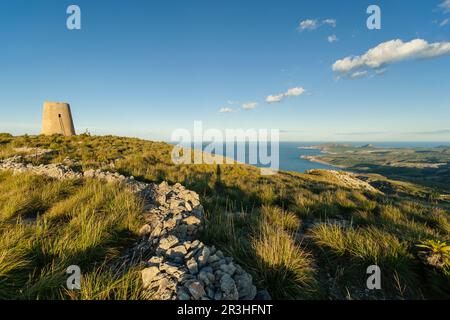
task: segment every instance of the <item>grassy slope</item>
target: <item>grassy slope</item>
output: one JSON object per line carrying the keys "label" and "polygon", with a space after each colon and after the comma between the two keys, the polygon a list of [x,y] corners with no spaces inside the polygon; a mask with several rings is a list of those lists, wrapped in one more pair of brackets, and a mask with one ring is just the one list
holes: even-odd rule
{"label": "grassy slope", "polygon": [[[6,172],[0,172],[0,299],[20,297],[33,299],[84,298],[103,298],[138,297],[138,274],[129,273],[126,277],[116,277],[108,267],[107,262],[119,257],[121,251],[130,243],[137,228],[138,216],[141,209],[139,201],[132,195],[116,186],[110,185],[103,185],[96,181],[68,181],[60,182],[38,176],[22,175],[14,176]],[[86,277],[82,292],[75,294],[65,291],[61,285],[65,283],[65,271],[67,267],[74,264],[79,265]],[[124,282],[128,290],[121,289]],[[34,224],[33,218],[38,218]],[[97,279],[100,273],[102,278]]]}
{"label": "grassy slope", "polygon": [[[208,225],[203,236],[204,240],[230,254],[252,274],[259,287],[268,289],[274,298],[399,298],[448,297],[449,278],[426,266],[418,259],[415,244],[424,239],[449,240],[450,228],[448,210],[420,200],[412,201],[410,197],[389,197],[348,189],[326,176],[282,172],[274,176],[260,176],[258,168],[242,165],[207,165],[175,166],[170,159],[171,145],[128,138],[79,136],[70,138],[58,137],[11,137],[0,134],[0,159],[18,153],[12,148],[25,146],[55,149],[55,154],[31,161],[35,163],[60,163],[67,157],[76,160],[75,169],[100,168],[119,171],[145,181],[159,182],[165,179],[171,183],[179,182],[200,194],[207,213]],[[133,270],[118,275],[109,269],[107,262],[117,257],[135,235],[139,220],[139,201],[117,186],[104,185],[91,181],[59,182],[26,176],[14,177],[7,173],[1,173],[0,179],[0,291],[6,297],[18,297],[20,288],[25,288],[25,298],[140,298],[137,273]],[[65,268],[72,263],[81,265],[85,279],[82,293],[73,294],[62,289]],[[381,292],[365,291],[366,267],[376,263],[381,267],[383,284]],[[25,224],[23,219],[39,215],[37,224]],[[351,227],[343,227],[330,223],[334,218],[344,222]]]}

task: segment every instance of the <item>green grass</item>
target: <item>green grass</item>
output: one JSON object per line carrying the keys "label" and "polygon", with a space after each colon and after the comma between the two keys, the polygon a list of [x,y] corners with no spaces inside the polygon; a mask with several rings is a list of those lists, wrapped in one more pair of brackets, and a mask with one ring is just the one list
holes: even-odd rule
{"label": "green grass", "polygon": [[[404,192],[388,195],[346,188],[339,180],[325,174],[306,174],[283,172],[273,176],[261,176],[258,168],[244,165],[174,165],[170,158],[171,146],[164,143],[110,136],[100,137],[81,135],[73,137],[49,136],[29,136],[13,137],[0,135],[0,159],[14,155],[16,147],[35,147],[53,149],[54,153],[30,161],[35,164],[62,162],[67,156],[76,162],[71,166],[75,170],[99,168],[131,175],[142,181],[180,183],[200,194],[207,221],[202,240],[230,255],[246,270],[251,273],[259,289],[267,289],[275,299],[315,298],[334,299],[357,299],[448,298],[450,294],[443,288],[450,277],[444,270],[436,270],[419,259],[416,244],[426,240],[448,241],[450,233],[449,209],[445,204],[432,202],[411,193],[404,196]],[[145,299],[140,290],[138,269],[116,271],[112,266],[135,238],[140,224],[141,205],[138,199],[119,187],[88,180],[77,180],[60,182],[47,178],[24,175],[16,176],[3,172],[0,176],[0,294],[0,298],[63,299]],[[64,290],[65,270],[72,263],[82,268],[84,286],[80,293]],[[379,264],[382,271],[383,286],[381,291],[365,292],[366,268],[373,263]],[[383,177],[378,179],[391,182],[394,188],[404,185]],[[335,221],[341,221],[343,226],[336,225]]]}
{"label": "green grass", "polygon": [[418,264],[413,255],[408,250],[408,243],[402,242],[394,236],[379,229],[371,227],[362,229],[344,228],[334,225],[321,224],[311,230],[311,233],[314,243],[322,249],[326,253],[331,268],[345,267],[345,281],[341,280],[347,288],[351,286],[360,287],[364,284],[365,280],[364,270],[371,265],[378,265],[382,273],[382,287],[387,298],[395,298],[416,297],[421,293],[415,291],[419,283],[418,276],[415,270]]}
{"label": "green grass", "polygon": [[252,243],[252,248],[256,255],[256,265],[258,277],[263,283],[268,284],[267,288],[275,299],[288,298],[309,298],[319,294],[317,286],[315,282],[313,266],[313,260],[311,254],[295,241],[294,234],[283,229],[282,226],[274,225],[269,221],[264,221],[258,233],[254,236]]}
{"label": "green grass", "polygon": [[[103,268],[119,257],[121,252],[135,239],[139,224],[141,205],[140,201],[119,186],[102,184],[96,181],[69,181],[59,182],[48,178],[2,173],[1,187],[20,192],[8,195],[3,192],[0,201],[1,206],[0,235],[0,286],[1,298],[57,299],[62,298],[73,298],[64,288],[67,267],[73,264],[79,265],[86,278],[91,280],[83,284],[94,286],[96,270],[104,264]],[[108,281],[112,281],[116,277],[111,274]],[[101,297],[106,297],[104,293]]]}

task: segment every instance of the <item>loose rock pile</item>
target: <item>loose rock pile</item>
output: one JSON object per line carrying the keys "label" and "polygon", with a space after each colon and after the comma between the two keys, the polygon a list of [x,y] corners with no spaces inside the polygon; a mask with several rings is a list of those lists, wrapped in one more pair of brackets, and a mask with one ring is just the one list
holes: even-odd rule
{"label": "loose rock pile", "polygon": [[351,172],[343,171],[332,170],[316,169],[306,170],[306,174],[331,176],[339,181],[343,186],[354,189],[360,189],[369,191],[375,193],[380,193],[380,191],[375,188],[365,181],[359,179],[357,175]]}
{"label": "loose rock pile", "polygon": [[256,288],[252,283],[252,277],[238,265],[234,263],[232,257],[227,257],[213,246],[208,246],[196,239],[198,232],[202,229],[203,221],[203,209],[196,193],[186,189],[178,183],[171,188],[164,182],[155,188],[155,199],[158,206],[150,207],[145,216],[147,223],[141,230],[155,254],[147,263],[147,267],[142,272],[142,278],[145,288],[155,293],[155,299],[206,300],[234,300],[241,299],[250,300],[256,298]]}
{"label": "loose rock pile", "polygon": [[144,290],[150,291],[154,299],[205,300],[235,300],[240,299],[253,300],[258,292],[252,282],[252,277],[239,266],[233,262],[233,258],[227,257],[213,246],[208,246],[197,239],[198,233],[202,230],[204,223],[204,212],[197,193],[184,188],[180,183],[170,187],[165,181],[158,185],[145,183],[137,181],[132,177],[126,177],[117,173],[107,172],[99,170],[88,170],[84,172],[76,172],[63,164],[35,165],[21,163],[22,157],[18,156],[0,162],[0,170],[10,170],[16,173],[30,173],[48,176],[59,180],[85,178],[98,179],[107,182],[114,182],[123,184],[134,193],[139,195],[144,200],[144,219],[146,223],[139,231],[142,238],[136,246],[132,248],[133,256],[152,256],[149,260],[144,262],[145,269],[141,271]]}
{"label": "loose rock pile", "polygon": [[135,180],[133,176],[129,177],[124,176],[117,173],[110,172],[106,172],[99,170],[88,170],[84,172],[78,172],[65,165],[61,164],[35,165],[23,163],[23,159],[28,158],[21,156],[15,156],[2,161],[0,159],[0,170],[6,171],[7,170],[12,171],[14,174],[27,173],[46,176],[59,180],[87,178],[96,179],[110,183],[118,183],[123,184],[134,193],[138,193],[147,198],[151,193],[152,185],[141,182]]}
{"label": "loose rock pile", "polygon": [[39,175],[43,175],[51,177],[59,180],[72,179],[82,178],[83,175],[70,169],[70,168],[64,165],[60,164],[54,164],[42,165],[35,166],[31,164],[27,164],[20,162],[23,158],[22,156],[16,156],[7,159],[0,162],[0,170],[9,170],[15,173],[29,173]]}

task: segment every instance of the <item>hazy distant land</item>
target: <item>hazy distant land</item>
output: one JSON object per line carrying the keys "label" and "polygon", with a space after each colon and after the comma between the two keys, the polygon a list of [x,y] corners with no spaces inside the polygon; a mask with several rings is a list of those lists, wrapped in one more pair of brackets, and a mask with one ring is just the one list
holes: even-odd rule
{"label": "hazy distant land", "polygon": [[301,148],[317,149],[321,151],[321,155],[307,156],[300,157],[313,162],[330,165],[359,173],[369,173],[380,174],[390,178],[417,183],[422,185],[447,191],[450,191],[450,146],[443,145],[435,147],[419,148],[405,147],[399,148],[395,147],[391,148],[379,147],[369,144],[362,146],[356,146],[349,144],[322,144]]}

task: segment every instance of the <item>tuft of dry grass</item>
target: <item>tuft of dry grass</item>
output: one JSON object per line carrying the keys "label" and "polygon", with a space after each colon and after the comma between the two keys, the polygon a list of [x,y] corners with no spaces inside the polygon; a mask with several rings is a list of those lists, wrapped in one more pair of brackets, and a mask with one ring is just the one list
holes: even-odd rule
{"label": "tuft of dry grass", "polygon": [[293,234],[286,231],[281,226],[274,226],[269,220],[263,221],[259,231],[253,238],[251,243],[256,257],[256,266],[259,278],[264,282],[275,299],[290,298],[290,299],[311,297],[312,293],[317,290],[316,286],[313,268],[313,260],[311,254],[295,242]]}
{"label": "tuft of dry grass", "polygon": [[298,231],[301,226],[301,222],[297,215],[291,212],[286,211],[276,206],[271,206],[265,205],[261,207],[261,211],[262,219],[266,219],[266,223],[273,226],[277,227],[283,230],[289,231],[294,233]]}
{"label": "tuft of dry grass", "polygon": [[356,283],[356,285],[361,285],[366,277],[365,270],[369,265],[377,265],[381,268],[383,285],[385,297],[399,297],[398,286],[392,286],[396,283],[401,282],[410,294],[416,295],[418,290],[419,278],[417,274],[417,262],[409,251],[409,247],[407,243],[401,241],[393,235],[374,227],[361,228],[357,229],[351,228],[344,228],[340,226],[331,224],[319,224],[311,230],[311,235],[313,240],[316,245],[323,249],[327,256],[328,261],[335,267],[345,265],[348,273],[346,279],[352,279],[349,283]]}

